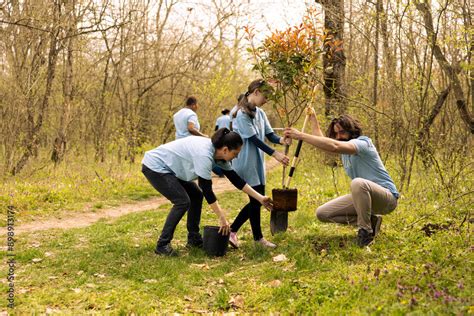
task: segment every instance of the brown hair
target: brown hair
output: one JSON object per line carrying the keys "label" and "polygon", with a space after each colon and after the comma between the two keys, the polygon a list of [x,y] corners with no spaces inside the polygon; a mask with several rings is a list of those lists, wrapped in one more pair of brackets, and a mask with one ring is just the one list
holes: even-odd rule
{"label": "brown hair", "polygon": [[339,124],[343,130],[350,134],[350,139],[354,139],[362,135],[362,126],[358,120],[346,114],[344,114],[336,118],[334,118],[329,125],[326,134],[329,138],[336,139],[336,134],[334,131],[334,125]]}
{"label": "brown hair", "polygon": [[[256,105],[248,101],[248,96],[256,90],[265,87],[269,86],[264,79],[258,79],[253,81],[249,84],[247,92],[240,98],[238,105],[238,109],[242,109],[243,112],[247,114],[252,118],[256,117],[255,116],[255,113]],[[234,119],[237,115],[238,110],[233,113],[233,117]],[[262,90],[266,90],[268,89],[264,89]]]}

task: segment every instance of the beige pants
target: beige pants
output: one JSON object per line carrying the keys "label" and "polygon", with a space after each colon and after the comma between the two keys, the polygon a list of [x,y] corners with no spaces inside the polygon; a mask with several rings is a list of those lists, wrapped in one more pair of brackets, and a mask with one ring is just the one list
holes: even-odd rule
{"label": "beige pants", "polygon": [[370,217],[373,214],[388,214],[396,208],[397,204],[397,200],[389,190],[371,181],[360,178],[354,178],[351,183],[351,193],[337,198],[328,202],[321,206],[316,211],[316,215],[319,220],[325,222],[331,222],[343,224],[356,225],[360,228],[365,228],[368,232],[372,232]]}

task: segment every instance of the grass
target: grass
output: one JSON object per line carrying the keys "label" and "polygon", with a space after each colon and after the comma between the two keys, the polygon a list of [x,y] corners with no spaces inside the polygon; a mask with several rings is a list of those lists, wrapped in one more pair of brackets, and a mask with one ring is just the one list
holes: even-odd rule
{"label": "grass", "polygon": [[[167,214],[169,205],[150,211],[126,215],[112,222],[101,221],[86,228],[37,232],[18,236],[16,243],[15,313],[38,312],[127,314],[132,313],[188,313],[237,311],[265,313],[274,312],[314,314],[466,314],[474,312],[472,294],[472,271],[473,255],[470,223],[462,220],[469,215],[472,199],[469,195],[441,208],[446,199],[441,190],[436,191],[420,174],[415,176],[411,191],[404,193],[396,212],[384,217],[383,230],[370,248],[358,248],[354,242],[355,228],[321,223],[315,219],[314,212],[317,206],[347,191],[350,182],[340,169],[335,172],[337,188],[333,181],[330,168],[318,164],[316,157],[303,159],[293,183],[299,188],[299,210],[290,214],[289,231],[271,238],[269,231],[269,212],[262,211],[262,227],[266,237],[279,245],[274,251],[254,245],[248,222],[239,233],[243,247],[231,251],[223,258],[208,258],[201,249],[185,249],[186,231],[184,219],[178,227],[172,244],[180,252],[177,258],[157,257],[153,252],[156,240]],[[239,209],[247,199],[240,191],[218,195],[220,203],[230,214],[229,219],[234,219]],[[218,223],[215,216],[206,205],[203,212],[202,225]],[[280,184],[280,171],[270,173],[267,191]],[[429,237],[422,229],[428,222],[440,228]],[[272,257],[283,253],[288,260],[274,263]],[[0,287],[4,294],[8,289],[4,280]],[[143,180],[138,187],[149,185]],[[2,265],[2,273],[6,273],[6,267]],[[103,205],[96,201],[96,207]]]}
{"label": "grass", "polygon": [[[111,161],[104,163],[91,163],[83,157],[75,160],[67,161],[57,167],[49,164],[42,168],[32,166],[16,177],[5,177],[0,185],[0,211],[5,215],[7,206],[13,205],[18,213],[17,216],[20,223],[25,223],[44,218],[66,216],[72,212],[81,212],[85,210],[97,210],[130,202],[143,200],[160,195],[144,180],[140,170],[140,164],[119,163]],[[2,216],[0,220],[0,227],[6,227],[6,216]]]}

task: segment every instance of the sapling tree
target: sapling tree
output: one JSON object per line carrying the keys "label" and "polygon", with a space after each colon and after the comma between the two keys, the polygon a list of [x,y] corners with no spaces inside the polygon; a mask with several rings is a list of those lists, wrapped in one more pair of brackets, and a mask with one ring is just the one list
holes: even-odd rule
{"label": "sapling tree", "polygon": [[[326,38],[321,23],[318,18],[319,14],[318,9],[310,6],[299,25],[289,27],[282,31],[275,31],[263,41],[261,45],[257,46],[253,43],[255,35],[252,28],[245,28],[247,38],[251,44],[248,50],[254,58],[254,68],[271,86],[266,94],[272,103],[281,125],[285,127],[291,127],[298,121],[305,111],[306,106],[310,103],[314,93],[314,88],[321,78],[321,60],[323,44]],[[284,167],[282,181],[284,185],[285,171]],[[286,146],[285,153],[289,152]]]}

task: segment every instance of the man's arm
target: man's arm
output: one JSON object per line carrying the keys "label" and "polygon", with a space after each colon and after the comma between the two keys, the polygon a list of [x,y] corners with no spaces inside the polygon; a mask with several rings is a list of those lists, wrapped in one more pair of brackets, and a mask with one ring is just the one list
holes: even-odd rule
{"label": "man's arm", "polygon": [[193,135],[197,136],[208,137],[208,135],[202,133],[198,130],[195,128],[195,124],[192,122],[188,122],[188,123],[187,127],[189,132]]}
{"label": "man's arm", "polygon": [[345,141],[338,141],[328,137],[312,135],[300,132],[293,128],[285,128],[285,136],[289,137],[293,139],[301,140],[310,144],[324,151],[332,153],[341,154],[348,154],[350,155],[357,154],[356,146],[352,143]]}

